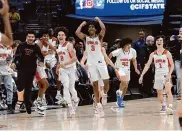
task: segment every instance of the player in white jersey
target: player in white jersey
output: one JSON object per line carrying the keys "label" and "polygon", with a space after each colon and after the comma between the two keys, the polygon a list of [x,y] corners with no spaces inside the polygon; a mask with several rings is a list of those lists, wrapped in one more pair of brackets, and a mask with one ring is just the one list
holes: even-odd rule
{"label": "player in white jersey", "polygon": [[[68,31],[66,27],[61,27],[57,29],[57,37],[59,41],[59,45],[56,51],[58,56],[57,70],[60,80],[63,85],[64,89],[63,90],[64,98],[66,101],[68,105],[69,111],[69,113],[71,117],[75,114],[76,108],[77,108],[79,103],[79,99],[77,95],[77,91],[75,89],[75,78],[76,80],[75,71],[75,63],[77,59],[76,54],[74,51],[73,46],[72,44],[66,41],[66,38],[68,34]],[[72,100],[71,98],[72,95]],[[73,104],[72,102],[73,99]]]}
{"label": "player in white jersey", "polygon": [[105,30],[106,32],[105,26],[101,20],[97,17],[95,17],[95,22],[96,20],[99,24],[101,28],[101,30],[99,34],[97,36],[96,31],[97,31],[95,27],[94,23],[90,23],[88,29],[89,36],[81,32],[82,27],[86,25],[86,23],[85,21],[78,27],[76,31],[76,35],[82,40],[85,42],[86,50],[88,57],[88,59],[87,60],[90,65],[88,65],[88,70],[90,74],[90,78],[93,83],[93,87],[94,91],[95,99],[97,103],[97,110],[100,118],[104,116],[104,113],[103,108],[100,102],[98,87],[98,82],[101,78],[103,80],[104,84],[104,94],[103,96],[106,102],[104,103],[107,103],[107,93],[109,89],[109,76],[105,60],[101,50],[102,45],[101,44],[105,35]]}
{"label": "player in white jersey", "polygon": [[119,78],[121,82],[120,85],[120,89],[116,91],[117,97],[117,103],[118,107],[124,107],[123,98],[124,97],[126,93],[128,88],[128,84],[130,80],[130,64],[132,60],[133,64],[136,73],[139,74],[141,74],[140,73],[137,67],[136,56],[136,52],[132,47],[131,49],[132,39],[128,38],[125,38],[120,41],[120,48],[110,53],[109,58],[116,57],[116,61],[115,65],[118,70],[117,73],[119,74]]}
{"label": "player in white jersey", "polygon": [[[88,71],[88,65],[90,65],[87,60],[87,63],[86,61],[88,56],[87,57],[87,53],[86,50],[83,54],[83,56],[80,63],[82,64],[80,65]],[[104,47],[102,47],[102,52],[104,56],[106,63],[114,68],[115,68],[115,65],[113,63],[108,57],[106,53],[106,51]],[[104,89],[103,91],[104,84],[102,79],[101,78],[98,82],[98,87],[99,91],[100,95],[99,93],[99,98],[101,98],[104,94]],[[102,104],[105,105],[106,103],[105,99],[103,100],[102,98]],[[94,97],[93,96],[94,104],[95,105],[97,104]],[[93,106],[95,107],[97,106]],[[85,63],[86,62],[86,65]]]}
{"label": "player in white jersey", "polygon": [[[146,73],[150,66],[153,61],[154,61],[155,67],[155,78],[154,89],[156,89],[157,90],[158,98],[160,102],[162,105],[161,111],[163,112],[167,111],[167,114],[173,114],[173,98],[171,90],[172,85],[171,82],[171,75],[174,69],[174,65],[171,53],[163,48],[164,43],[165,41],[164,36],[157,36],[155,39],[156,44],[157,48],[157,50],[151,54],[147,63],[143,70],[143,71],[139,80],[140,85],[142,83],[144,74]],[[163,98],[163,90],[165,87],[165,91],[168,97],[168,106],[166,110],[166,103],[164,103]]]}
{"label": "player in white jersey", "polygon": [[[1,69],[5,70],[7,66],[4,66],[7,65],[6,60],[7,57],[9,53],[8,52],[7,48],[11,46],[13,43],[12,31],[11,28],[9,18],[8,11],[9,13],[9,5],[7,0],[1,0],[2,6],[1,11],[0,9],[0,14],[2,17],[3,18],[4,30],[5,33],[4,34],[0,32],[0,43],[3,48],[1,48],[1,59],[4,59],[4,63],[5,62]],[[7,93],[9,94],[7,94],[9,98],[7,98],[7,101],[9,105],[8,109],[8,113],[14,113],[13,109],[12,108],[13,88],[12,90],[10,75],[5,75],[0,77],[2,83],[3,80],[6,84],[5,85],[7,88]],[[0,61],[3,63],[3,60]]]}
{"label": "player in white jersey", "polygon": [[[47,105],[46,102],[45,93],[48,87],[47,75],[45,71],[46,67],[45,65],[43,66],[41,66],[37,65],[37,69],[35,77],[37,81],[39,88],[38,97],[36,101],[34,103],[37,108],[38,106],[37,110],[39,114],[39,107],[42,107]],[[40,40],[37,41],[37,45],[40,47],[42,55],[43,55],[45,59],[48,57],[49,57],[49,49],[55,50],[55,48],[48,42],[48,38],[49,38],[48,32],[47,30],[43,30],[42,32],[42,36]],[[40,113],[44,113],[42,112],[40,111]]]}

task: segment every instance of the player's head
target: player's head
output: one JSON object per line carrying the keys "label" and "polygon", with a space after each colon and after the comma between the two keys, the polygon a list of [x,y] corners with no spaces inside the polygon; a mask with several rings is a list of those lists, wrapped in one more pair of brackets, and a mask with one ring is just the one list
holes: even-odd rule
{"label": "player's head", "polygon": [[41,29],[41,39],[44,41],[48,41],[49,37],[49,31],[47,29],[43,29],[42,31]]}
{"label": "player's head", "polygon": [[88,30],[89,36],[95,35],[97,30],[96,27],[96,22],[88,22]]}
{"label": "player's head", "polygon": [[147,36],[146,39],[146,43],[148,46],[152,46],[154,43],[154,37],[152,36]]}
{"label": "player's head", "polygon": [[59,41],[66,40],[67,36],[68,36],[68,32],[69,32],[67,28],[63,26],[62,27],[58,27],[56,30],[57,38]]}
{"label": "player's head", "polygon": [[120,49],[121,47],[124,51],[128,52],[130,50],[132,42],[133,42],[132,39],[128,38],[125,38],[121,40],[120,43]]}
{"label": "player's head", "polygon": [[27,30],[26,41],[27,43],[32,44],[34,43],[35,39],[35,32],[33,30],[29,30],[28,32]]}
{"label": "player's head", "polygon": [[165,37],[162,35],[158,35],[160,36],[156,36],[155,41],[157,48],[160,48],[164,46],[165,44]]}

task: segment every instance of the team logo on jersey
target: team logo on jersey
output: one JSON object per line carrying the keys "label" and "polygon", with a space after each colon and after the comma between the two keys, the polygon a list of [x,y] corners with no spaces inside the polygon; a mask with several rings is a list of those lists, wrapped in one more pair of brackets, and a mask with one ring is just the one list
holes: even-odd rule
{"label": "team logo on jersey", "polygon": [[34,50],[29,49],[25,49],[25,55],[31,56],[31,55],[33,51]]}
{"label": "team logo on jersey", "polygon": [[87,9],[85,8],[89,9],[93,8],[98,9],[104,9],[105,0],[76,0],[76,5],[79,5],[75,8],[80,9]]}

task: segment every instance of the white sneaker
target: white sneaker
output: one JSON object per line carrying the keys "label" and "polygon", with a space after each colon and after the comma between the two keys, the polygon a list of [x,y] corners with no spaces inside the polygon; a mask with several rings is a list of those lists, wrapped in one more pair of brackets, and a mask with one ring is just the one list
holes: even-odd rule
{"label": "white sneaker", "polygon": [[72,117],[75,115],[75,112],[72,106],[70,106],[68,107],[69,111],[69,116]]}
{"label": "white sneaker", "polygon": [[42,101],[42,105],[46,110],[47,108],[47,104],[46,99],[43,98]]}
{"label": "white sneaker", "polygon": [[169,115],[173,115],[173,108],[172,107],[168,107],[166,110],[166,114]]}
{"label": "white sneaker", "polygon": [[76,110],[78,107],[78,106],[80,99],[78,98],[79,99],[75,102],[74,100],[73,103],[73,110],[76,111]]}
{"label": "white sneaker", "polygon": [[102,105],[106,105],[107,103],[107,94],[103,94],[102,97]]}
{"label": "white sneaker", "polygon": [[104,117],[104,113],[103,108],[101,103],[97,103],[97,107],[96,107],[98,114],[99,117]]}
{"label": "white sneaker", "polygon": [[46,111],[45,106],[44,108],[41,100],[35,100],[34,103],[35,107],[35,111],[39,113],[37,114],[44,115],[45,115],[45,109]]}

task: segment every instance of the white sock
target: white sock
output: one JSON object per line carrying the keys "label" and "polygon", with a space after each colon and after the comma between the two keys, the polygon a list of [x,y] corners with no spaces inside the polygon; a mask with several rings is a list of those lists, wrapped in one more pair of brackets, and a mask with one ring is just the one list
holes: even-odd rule
{"label": "white sock", "polygon": [[40,101],[42,100],[42,98],[38,96],[37,100]]}
{"label": "white sock", "polygon": [[61,95],[60,90],[57,90],[57,96],[60,95]]}
{"label": "white sock", "polygon": [[43,99],[47,99],[45,97],[45,94],[43,94]]}

